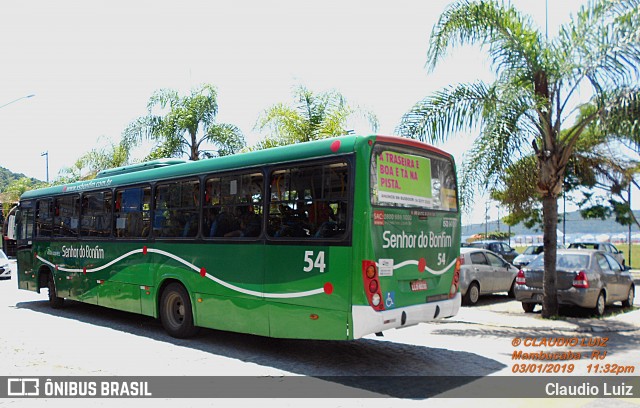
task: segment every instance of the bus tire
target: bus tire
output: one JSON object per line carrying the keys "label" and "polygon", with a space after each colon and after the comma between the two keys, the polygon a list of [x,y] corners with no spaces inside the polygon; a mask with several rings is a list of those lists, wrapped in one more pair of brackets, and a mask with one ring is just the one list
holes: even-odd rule
{"label": "bus tire", "polygon": [[53,273],[49,273],[47,284],[48,288],[48,298],[50,307],[54,309],[58,309],[63,307],[64,302],[64,298],[58,297],[54,279]]}
{"label": "bus tire", "polygon": [[160,320],[166,332],[171,336],[177,338],[187,338],[196,334],[198,329],[194,324],[192,305],[188,292],[183,285],[175,282],[166,286],[161,295],[160,308]]}

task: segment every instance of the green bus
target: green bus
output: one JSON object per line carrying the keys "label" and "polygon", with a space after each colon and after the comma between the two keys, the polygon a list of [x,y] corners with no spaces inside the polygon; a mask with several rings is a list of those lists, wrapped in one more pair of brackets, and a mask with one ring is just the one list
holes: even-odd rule
{"label": "green bus", "polygon": [[51,308],[59,308],[68,299],[159,318],[169,335],[180,338],[192,336],[201,327],[281,338],[318,339],[357,339],[369,334],[454,316],[462,303],[458,289],[460,224],[455,163],[451,155],[419,141],[389,136],[359,136],[352,135],[198,161],[163,159],[99,172],[95,179],[30,191],[22,195],[16,217],[18,288],[39,292],[46,287]]}

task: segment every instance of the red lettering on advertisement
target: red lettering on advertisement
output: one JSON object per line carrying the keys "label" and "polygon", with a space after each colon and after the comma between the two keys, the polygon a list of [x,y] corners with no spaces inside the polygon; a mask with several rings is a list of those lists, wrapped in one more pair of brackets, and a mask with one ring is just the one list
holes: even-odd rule
{"label": "red lettering on advertisement", "polygon": [[384,211],[380,210],[375,210],[374,213],[374,225],[380,226],[384,226]]}

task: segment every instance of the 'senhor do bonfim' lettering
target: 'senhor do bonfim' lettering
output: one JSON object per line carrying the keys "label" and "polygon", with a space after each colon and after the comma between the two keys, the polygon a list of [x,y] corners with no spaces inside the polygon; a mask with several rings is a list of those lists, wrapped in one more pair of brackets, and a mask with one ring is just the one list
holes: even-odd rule
{"label": "'senhor do bonfim' lettering", "polygon": [[444,232],[438,233],[430,232],[427,234],[423,231],[418,234],[409,234],[404,231],[394,234],[387,230],[384,230],[382,237],[384,242],[383,244],[383,248],[392,248],[396,249],[413,248],[434,248],[451,247],[453,243],[453,237]]}

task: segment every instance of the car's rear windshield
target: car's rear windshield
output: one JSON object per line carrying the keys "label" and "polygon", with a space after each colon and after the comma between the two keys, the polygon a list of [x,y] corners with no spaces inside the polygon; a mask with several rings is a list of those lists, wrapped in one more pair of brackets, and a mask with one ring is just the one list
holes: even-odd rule
{"label": "car's rear windshield", "polygon": [[[584,269],[588,268],[590,258],[588,254],[557,254],[556,265],[557,269]],[[531,268],[544,268],[544,256],[539,256],[530,263],[529,266]]]}

